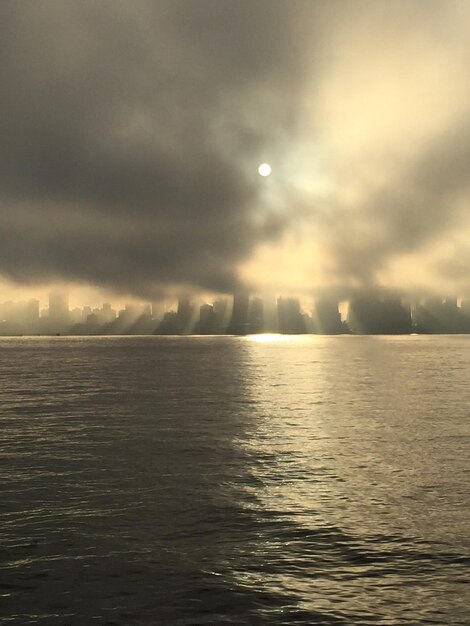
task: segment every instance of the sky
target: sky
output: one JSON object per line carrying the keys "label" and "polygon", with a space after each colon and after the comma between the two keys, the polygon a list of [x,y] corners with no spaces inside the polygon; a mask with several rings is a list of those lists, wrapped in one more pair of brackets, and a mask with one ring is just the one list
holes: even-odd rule
{"label": "sky", "polygon": [[[0,5],[0,300],[37,293],[58,282],[86,294],[156,300],[184,293],[229,294],[245,288],[258,293],[295,293],[305,298],[332,293],[343,299],[358,289],[389,289],[416,294],[432,292],[470,297],[470,3],[466,0],[196,0],[3,0]],[[258,176],[258,165],[267,161],[273,169],[269,177]]]}

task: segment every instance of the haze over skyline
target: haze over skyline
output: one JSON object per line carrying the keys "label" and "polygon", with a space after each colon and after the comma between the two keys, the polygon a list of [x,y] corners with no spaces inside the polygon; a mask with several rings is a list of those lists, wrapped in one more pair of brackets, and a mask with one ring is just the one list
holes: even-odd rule
{"label": "haze over skyline", "polygon": [[[466,297],[470,296],[470,118],[469,114],[470,4],[460,0],[334,1],[213,0],[99,1],[44,0],[40,2],[4,0],[1,4],[0,107],[0,299],[38,297],[51,284],[68,284],[87,304],[102,301],[110,294],[122,299],[154,300],[176,297],[179,293],[228,294],[243,289],[276,294],[294,293],[307,298],[330,291],[345,299],[357,289],[398,289],[416,293],[432,291]],[[257,174],[262,162],[273,167],[270,177]]]}

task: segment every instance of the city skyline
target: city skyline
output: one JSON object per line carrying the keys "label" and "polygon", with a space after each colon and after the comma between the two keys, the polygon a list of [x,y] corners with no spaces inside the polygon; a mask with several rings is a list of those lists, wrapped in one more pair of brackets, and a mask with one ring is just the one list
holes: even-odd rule
{"label": "city skyline", "polygon": [[468,453],[470,376],[470,0],[0,0],[0,419],[2,575],[2,622],[11,626],[156,626],[276,626],[469,625],[464,586],[468,581]]}
{"label": "city skyline", "polygon": [[268,298],[242,293],[209,301],[199,299],[179,298],[173,306],[167,307],[160,302],[150,303],[128,303],[122,308],[114,308],[109,301],[98,307],[69,307],[69,292],[59,289],[49,291],[47,308],[40,308],[40,301],[33,299],[18,302],[10,301],[0,302],[0,336],[31,335],[136,335],[241,335],[265,333],[338,335],[343,334],[440,334],[470,333],[470,301],[447,296],[412,299],[400,297],[395,294],[359,293],[346,302],[328,297],[315,298],[308,307],[302,306],[299,298],[282,296]]}

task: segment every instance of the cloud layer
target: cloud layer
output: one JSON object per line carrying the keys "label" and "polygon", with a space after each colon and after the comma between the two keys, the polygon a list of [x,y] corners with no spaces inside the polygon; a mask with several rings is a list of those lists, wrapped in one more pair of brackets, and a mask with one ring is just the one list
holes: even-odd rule
{"label": "cloud layer", "polygon": [[[280,262],[282,241],[297,231],[303,245],[291,244],[291,263],[305,272],[298,286],[394,284],[410,274],[399,267],[408,256],[414,269],[426,262],[436,275],[445,274],[457,290],[468,288],[460,260],[470,255],[463,236],[470,224],[468,209],[470,154],[468,105],[469,9],[459,1],[353,2],[251,0],[61,1],[21,2],[6,0],[0,6],[0,274],[16,282],[45,282],[55,280],[88,283],[148,298],[175,287],[230,292],[240,285],[240,266],[253,259],[245,280],[262,285]],[[257,165],[263,161],[273,161],[273,176],[267,182],[257,177]],[[260,249],[266,249],[264,264],[256,261]],[[309,272],[312,264],[321,269],[316,277]],[[439,250],[443,259],[428,251]]]}

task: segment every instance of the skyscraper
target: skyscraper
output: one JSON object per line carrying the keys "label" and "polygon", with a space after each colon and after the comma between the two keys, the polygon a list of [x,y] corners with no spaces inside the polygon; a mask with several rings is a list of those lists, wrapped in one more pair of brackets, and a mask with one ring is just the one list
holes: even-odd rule
{"label": "skyscraper", "polygon": [[62,329],[70,323],[69,302],[68,295],[66,291],[59,289],[54,289],[49,294],[49,324],[53,332],[57,330],[64,330]]}
{"label": "skyscraper", "polygon": [[229,334],[243,335],[248,333],[248,323],[249,301],[249,295],[241,293],[234,296],[233,303],[232,316],[227,332]]}
{"label": "skyscraper", "polygon": [[318,334],[337,334],[343,332],[343,327],[337,301],[326,299],[318,299],[315,304],[315,308],[313,316],[314,328],[314,332]]}
{"label": "skyscraper", "polygon": [[300,301],[296,298],[284,298],[280,297],[277,302],[280,332],[284,334],[302,334],[306,333],[306,328],[305,319],[300,310]]}

